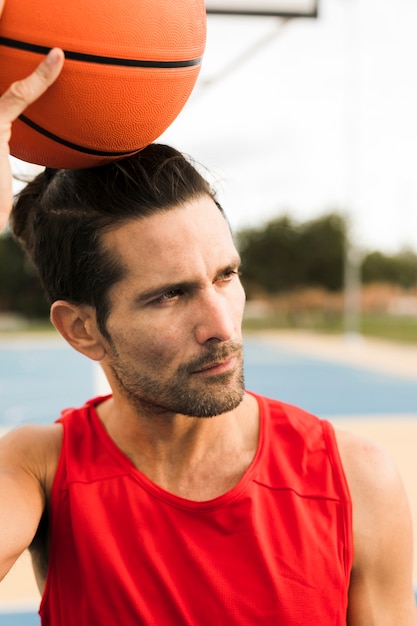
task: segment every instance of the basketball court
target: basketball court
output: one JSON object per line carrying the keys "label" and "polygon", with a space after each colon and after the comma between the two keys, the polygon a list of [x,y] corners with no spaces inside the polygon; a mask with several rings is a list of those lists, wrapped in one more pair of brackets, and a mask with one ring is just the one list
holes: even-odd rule
{"label": "basketball court", "polygon": [[[415,479],[415,443],[417,439],[417,367],[416,348],[382,341],[325,336],[301,332],[276,332],[245,336],[246,381],[249,389],[296,404],[333,422],[336,427],[346,429],[377,441],[390,453],[399,468],[410,502],[417,537],[417,485]],[[50,422],[67,403],[62,399],[74,399],[69,404],[77,404],[96,392],[97,380],[88,360],[76,354],[59,337],[53,336],[48,339],[29,338],[0,341],[0,363],[4,364],[0,374],[0,388],[4,389],[16,386],[10,395],[0,394],[0,415],[4,429],[25,421]],[[31,569],[29,555],[25,553],[0,586],[0,626],[34,626],[40,623],[36,614],[39,598]],[[34,389],[24,383],[36,369],[37,375],[35,385],[39,399],[31,406],[30,399]],[[55,394],[50,394],[55,378],[65,379]],[[417,553],[415,557],[414,579],[417,584]],[[43,398],[44,419],[38,409]],[[15,408],[11,403],[14,396]]]}
{"label": "basketball court", "polygon": [[[417,437],[417,363],[415,348],[383,342],[283,332],[246,336],[245,341],[247,387],[257,392],[297,404],[343,428],[379,442],[391,455],[397,464],[409,497],[417,538],[417,486],[415,482],[415,444]],[[87,360],[71,350],[59,338],[45,339],[24,337],[0,342],[0,428],[6,429],[28,422],[48,423],[57,418],[60,408],[81,403],[96,392],[95,370]],[[40,599],[31,569],[29,556],[25,552],[0,586],[0,626],[35,626],[40,623],[36,612]],[[206,0],[207,14],[277,17],[283,25],[289,20],[299,18],[316,18],[318,14],[318,0]],[[417,558],[415,558],[414,580],[417,584]],[[238,65],[244,57],[232,62]]]}

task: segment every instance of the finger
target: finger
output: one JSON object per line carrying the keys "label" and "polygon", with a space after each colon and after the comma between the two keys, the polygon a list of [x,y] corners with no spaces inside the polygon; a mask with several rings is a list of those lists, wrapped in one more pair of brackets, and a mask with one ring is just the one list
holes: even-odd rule
{"label": "finger", "polygon": [[63,66],[64,60],[64,52],[60,49],[54,47],[42,61],[31,75],[21,80],[14,82],[0,98],[0,119],[2,124],[9,123],[15,120],[25,109],[29,105],[42,95],[47,89],[57,78]]}
{"label": "finger", "polygon": [[64,60],[63,50],[55,48],[45,57],[32,74],[25,78],[12,84],[0,98],[0,231],[5,227],[12,205],[12,177],[9,156],[9,142],[11,134],[12,123],[25,109],[29,105],[43,94],[46,90],[57,78],[63,66]]}

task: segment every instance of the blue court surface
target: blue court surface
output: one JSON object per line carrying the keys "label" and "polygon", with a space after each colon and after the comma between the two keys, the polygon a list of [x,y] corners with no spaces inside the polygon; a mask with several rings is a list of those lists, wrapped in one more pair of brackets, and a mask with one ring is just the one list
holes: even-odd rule
{"label": "blue court surface", "polygon": [[[294,404],[322,417],[332,416],[385,415],[415,413],[417,409],[417,384],[413,380],[293,353],[287,348],[251,337],[245,340],[245,376],[247,389]],[[48,341],[27,346],[21,343],[0,342],[0,426],[11,427],[30,422],[49,423],[55,420],[63,408],[79,405],[95,394],[95,365],[90,361],[61,342],[52,343]]]}
{"label": "blue court surface", "polygon": [[384,416],[384,415],[417,414],[417,382],[409,378],[378,372],[365,368],[348,365],[294,353],[276,343],[272,345],[258,339],[245,340],[246,384],[248,389],[297,405],[321,417],[373,415]]}
{"label": "blue court surface", "polygon": [[15,612],[13,613],[10,612],[6,613],[0,613],[0,626],[39,626],[40,622],[39,617],[36,612]]}
{"label": "blue court surface", "polygon": [[[322,417],[371,415],[386,416],[417,413],[417,383],[412,380],[293,353],[287,348],[251,337],[245,339],[245,376],[247,389],[297,405]],[[95,365],[61,342],[12,343],[0,341],[0,426],[11,427],[30,422],[49,423],[57,418],[62,408],[82,404],[86,399],[95,395]],[[35,612],[0,613],[0,626],[39,626],[39,619]]]}

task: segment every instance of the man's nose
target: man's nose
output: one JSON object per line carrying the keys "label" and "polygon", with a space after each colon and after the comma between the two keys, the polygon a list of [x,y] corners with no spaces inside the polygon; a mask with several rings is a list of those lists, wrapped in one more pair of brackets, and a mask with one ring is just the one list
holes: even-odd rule
{"label": "man's nose", "polygon": [[209,341],[214,342],[224,342],[232,339],[235,331],[235,327],[231,304],[224,294],[219,294],[214,287],[200,299],[200,301],[197,305],[196,310],[195,331],[197,340],[201,345]]}

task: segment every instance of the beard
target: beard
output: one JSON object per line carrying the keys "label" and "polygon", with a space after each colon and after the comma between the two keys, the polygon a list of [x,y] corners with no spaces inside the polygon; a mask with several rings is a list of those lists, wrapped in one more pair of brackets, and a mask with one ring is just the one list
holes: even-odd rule
{"label": "beard", "polygon": [[[213,417],[233,410],[240,404],[244,396],[243,349],[240,343],[231,342],[221,346],[208,346],[202,356],[178,367],[177,371],[168,379],[163,381],[158,377],[158,365],[152,358],[145,361],[142,371],[137,371],[124,362],[113,345],[111,358],[109,365],[119,390],[136,410],[149,414],[170,413],[202,418]],[[233,356],[237,358],[237,365],[233,370],[211,376],[205,376],[203,380],[198,380],[198,372],[213,363],[225,360]],[[163,363],[159,369],[163,373]],[[147,373],[151,371],[155,374]]]}

